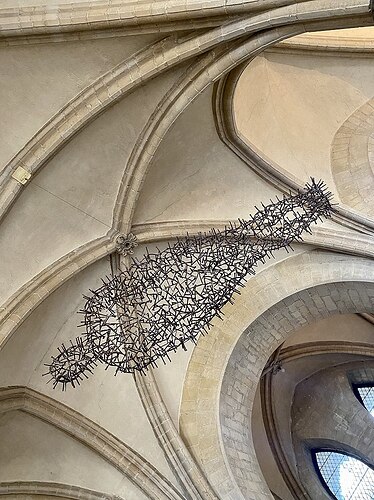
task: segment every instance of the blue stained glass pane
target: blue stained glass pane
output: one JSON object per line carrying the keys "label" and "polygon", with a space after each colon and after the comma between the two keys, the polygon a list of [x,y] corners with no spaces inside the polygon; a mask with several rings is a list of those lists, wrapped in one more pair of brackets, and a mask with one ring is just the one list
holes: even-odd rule
{"label": "blue stained glass pane", "polygon": [[337,500],[374,500],[374,470],[359,460],[341,453],[325,451],[315,453],[317,465],[324,481],[330,491]]}
{"label": "blue stained glass pane", "polygon": [[367,387],[357,387],[357,389],[364,405],[370,413],[374,416],[374,386],[369,386]]}

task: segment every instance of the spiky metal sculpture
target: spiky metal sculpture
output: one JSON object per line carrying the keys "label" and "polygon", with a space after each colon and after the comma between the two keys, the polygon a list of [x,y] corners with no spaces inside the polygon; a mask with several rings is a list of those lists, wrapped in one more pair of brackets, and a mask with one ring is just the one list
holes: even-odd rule
{"label": "spiky metal sculpture", "polygon": [[74,386],[91,372],[98,362],[115,367],[116,372],[131,373],[138,371],[144,373],[148,367],[155,367],[158,360],[170,359],[168,354],[181,346],[184,350],[188,341],[196,342],[198,335],[208,331],[215,316],[220,317],[223,306],[228,302],[233,302],[233,293],[239,293],[239,288],[244,286],[248,275],[253,273],[258,261],[262,262],[280,248],[289,248],[292,242],[301,241],[303,231],[310,232],[311,225],[319,219],[330,216],[333,209],[330,201],[331,195],[321,181],[317,183],[312,179],[303,192],[273,202],[259,210],[248,220],[241,220],[221,231],[215,231],[179,239],[174,245],[155,253],[148,253],[140,260],[133,259],[131,267],[120,274],[102,281],[103,285],[88,296],[82,313],[85,333],[69,346],[62,345],[48,368],[54,387],[61,383],[63,390],[69,382]]}

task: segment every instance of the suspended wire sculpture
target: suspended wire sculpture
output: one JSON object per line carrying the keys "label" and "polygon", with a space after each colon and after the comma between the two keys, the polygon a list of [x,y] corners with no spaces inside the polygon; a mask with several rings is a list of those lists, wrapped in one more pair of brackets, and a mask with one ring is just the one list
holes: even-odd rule
{"label": "suspended wire sculpture", "polygon": [[249,220],[240,220],[221,231],[212,230],[208,232],[179,239],[164,250],[151,253],[147,252],[141,260],[133,259],[130,267],[119,274],[104,280],[102,286],[85,297],[82,325],[86,331],[68,346],[62,344],[57,355],[52,357],[52,362],[46,365],[54,387],[61,384],[63,391],[69,383],[74,387],[95,368],[98,362],[115,368],[115,372],[132,373],[136,371],[143,373],[150,367],[156,367],[159,360],[169,359],[169,353],[174,352],[180,347],[185,350],[187,341],[196,342],[197,337],[208,332],[214,317],[222,318],[222,307],[228,302],[233,303],[233,296],[245,285],[248,275],[253,274],[257,263],[274,256],[273,252],[281,248],[290,249],[292,242],[302,241],[303,232],[310,232],[311,225],[319,219],[330,217],[333,210],[330,200],[332,196],[322,181],[316,182],[312,179],[302,192],[286,197],[259,209]]}

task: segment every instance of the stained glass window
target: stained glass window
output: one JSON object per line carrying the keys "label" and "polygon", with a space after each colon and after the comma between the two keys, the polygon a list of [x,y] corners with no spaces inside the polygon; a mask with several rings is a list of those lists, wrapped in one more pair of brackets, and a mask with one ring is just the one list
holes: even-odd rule
{"label": "stained glass window", "polygon": [[374,416],[374,385],[358,385],[354,388],[357,392],[359,398],[362,403],[370,413]]}
{"label": "stained glass window", "polygon": [[328,451],[317,451],[315,454],[315,462],[325,486],[336,500],[374,500],[374,470],[359,460],[347,455],[340,453]]}

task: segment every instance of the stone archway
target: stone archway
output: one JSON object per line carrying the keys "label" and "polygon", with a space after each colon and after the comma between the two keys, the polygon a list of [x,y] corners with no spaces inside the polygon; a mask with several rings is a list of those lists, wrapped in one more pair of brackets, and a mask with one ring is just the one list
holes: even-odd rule
{"label": "stone archway", "polygon": [[340,256],[327,252],[314,251],[301,254],[268,267],[251,280],[233,306],[225,307],[225,321],[216,324],[209,335],[201,339],[191,358],[186,378],[181,406],[180,422],[181,432],[187,445],[220,498],[264,500],[273,498],[263,478],[254,450],[250,428],[251,409],[258,381],[268,358],[281,342],[299,327],[317,319],[342,312],[369,312],[374,309],[374,271],[369,260],[348,256]]}
{"label": "stone archway", "polygon": [[367,302],[371,303],[371,311],[374,307],[374,283],[356,282],[337,282],[317,286],[298,292],[274,305],[249,326],[239,339],[234,348],[227,364],[222,383],[220,398],[220,418],[223,446],[232,472],[241,490],[247,499],[253,477],[253,472],[258,467],[251,434],[251,413],[256,389],[263,367],[279,342],[274,340],[272,332],[276,331],[283,341],[300,328],[319,319],[335,314],[362,312],[367,311]]}
{"label": "stone archway", "polygon": [[374,173],[374,98],[372,98],[352,114],[341,126],[335,134],[331,147],[331,167],[335,183],[342,201],[356,210],[361,211],[369,216],[373,216],[373,210],[372,205],[374,197],[372,188]]}

